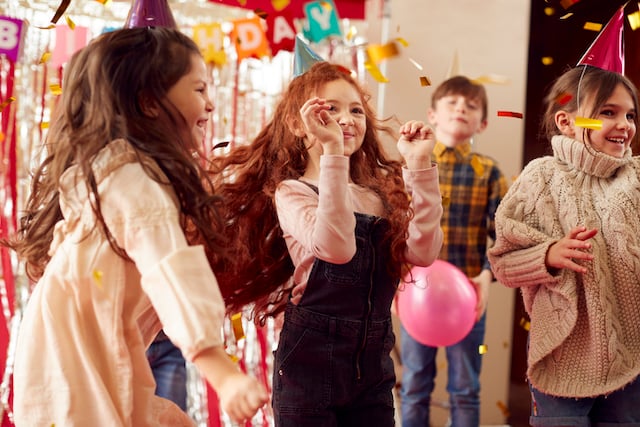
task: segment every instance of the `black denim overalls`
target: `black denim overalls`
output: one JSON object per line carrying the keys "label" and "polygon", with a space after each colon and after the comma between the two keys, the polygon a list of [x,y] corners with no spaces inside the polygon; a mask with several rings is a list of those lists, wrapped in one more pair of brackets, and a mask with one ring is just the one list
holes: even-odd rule
{"label": "black denim overalls", "polygon": [[289,302],[285,311],[284,323],[274,361],[273,384],[273,408],[276,427],[317,427],[348,426],[386,427],[394,425],[394,415],[392,390],[395,384],[394,366],[390,354],[395,340],[391,323],[390,308],[396,289],[397,281],[390,278],[386,265],[390,256],[389,243],[382,241],[389,222],[379,217],[355,213],[357,251],[352,260],[344,265],[333,264],[316,259],[311,271],[306,289],[298,306]]}

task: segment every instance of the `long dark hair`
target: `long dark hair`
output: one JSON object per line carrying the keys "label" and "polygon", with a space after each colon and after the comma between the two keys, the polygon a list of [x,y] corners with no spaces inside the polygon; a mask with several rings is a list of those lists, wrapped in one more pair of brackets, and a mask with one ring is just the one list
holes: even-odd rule
{"label": "long dark hair", "polygon": [[[43,161],[36,169],[32,179],[31,190],[17,234],[12,240],[2,242],[17,251],[25,261],[27,274],[34,280],[40,277],[50,258],[47,252],[52,240],[54,225],[62,219],[59,203],[59,181],[62,174],[73,164],[81,169],[97,221],[96,226],[102,229],[113,249],[125,259],[127,255],[116,243],[106,225],[100,209],[100,200],[91,161],[99,151],[113,140],[120,138],[128,140],[143,164],[142,158],[152,158],[163,173],[154,173],[151,167],[144,168],[148,175],[159,182],[172,186],[179,203],[182,224],[189,240],[205,243],[208,253],[217,252],[217,257],[223,257],[224,244],[221,239],[220,221],[215,208],[217,198],[212,195],[207,173],[195,157],[199,152],[193,141],[183,141],[180,130],[188,125],[177,109],[166,100],[167,92],[179,79],[190,71],[193,55],[200,55],[197,45],[187,36],[175,29],[147,27],[117,30],[98,36],[87,46],[74,54],[64,71],[63,92],[55,111],[55,117],[43,148]],[[145,114],[143,102],[151,102],[163,111],[159,117]]]}

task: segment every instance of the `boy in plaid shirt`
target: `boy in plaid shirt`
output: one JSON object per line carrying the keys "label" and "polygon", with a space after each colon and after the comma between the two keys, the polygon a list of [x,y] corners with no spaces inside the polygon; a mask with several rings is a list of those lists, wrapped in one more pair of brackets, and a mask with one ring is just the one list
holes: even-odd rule
{"label": "boy in plaid shirt", "polygon": [[[484,87],[462,76],[456,76],[445,81],[436,88],[428,114],[431,124],[435,127],[437,142],[431,159],[438,164],[440,189],[443,199],[443,213],[441,221],[444,239],[439,258],[449,262],[461,269],[475,285],[478,296],[477,320],[471,332],[459,343],[446,347],[448,366],[448,382],[447,389],[450,397],[451,427],[473,427],[479,425],[481,356],[478,350],[484,339],[486,311],[490,283],[493,278],[486,255],[488,239],[495,239],[494,217],[497,207],[507,190],[506,180],[493,159],[472,151],[472,137],[486,129],[488,101]],[[416,341],[401,326],[401,355],[403,367],[401,394],[402,427],[429,426],[431,394],[435,385],[437,347],[426,346]]]}

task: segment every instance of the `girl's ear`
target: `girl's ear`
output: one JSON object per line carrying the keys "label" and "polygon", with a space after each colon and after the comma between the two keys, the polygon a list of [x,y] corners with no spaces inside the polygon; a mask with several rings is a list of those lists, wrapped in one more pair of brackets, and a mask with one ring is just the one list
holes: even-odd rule
{"label": "girl's ear", "polygon": [[150,118],[157,118],[159,115],[159,110],[158,105],[156,100],[146,95],[140,95],[138,98],[138,102],[140,106],[142,113],[146,116]]}
{"label": "girl's ear", "polygon": [[569,137],[575,137],[575,129],[573,117],[567,112],[563,110],[558,110],[555,115],[555,122],[557,127],[562,134]]}
{"label": "girl's ear", "polygon": [[292,118],[290,117],[286,119],[287,125],[289,129],[296,137],[303,138],[307,135],[306,134],[299,118]]}

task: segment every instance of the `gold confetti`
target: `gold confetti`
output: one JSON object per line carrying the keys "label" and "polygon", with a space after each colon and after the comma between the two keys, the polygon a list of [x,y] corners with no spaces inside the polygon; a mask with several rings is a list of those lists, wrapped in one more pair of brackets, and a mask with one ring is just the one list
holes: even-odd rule
{"label": "gold confetti", "polygon": [[386,59],[399,55],[399,50],[395,42],[390,42],[383,45],[374,44],[367,47],[368,56],[371,62],[377,64]]}
{"label": "gold confetti", "polygon": [[631,29],[635,31],[636,29],[640,27],[640,11],[635,11],[627,16]]}
{"label": "gold confetti", "polygon": [[97,287],[101,290],[103,289],[103,281],[102,283],[103,276],[103,272],[99,270],[93,270],[92,275],[94,281]]}
{"label": "gold confetti", "polygon": [[603,24],[591,22],[585,22],[583,29],[597,32],[601,31],[602,25]]}
{"label": "gold confetti", "polygon": [[355,26],[351,26],[345,37],[347,41],[351,41],[357,34],[357,29]]}
{"label": "gold confetti", "polygon": [[4,141],[5,139],[5,135],[1,130],[0,132],[0,143]]}
{"label": "gold confetti", "polygon": [[255,9],[254,12],[256,15],[262,19],[267,19],[268,15],[269,14],[265,11],[261,9]]}
{"label": "gold confetti", "polygon": [[52,84],[49,86],[53,95],[61,95],[62,93],[62,89],[60,85],[58,84]]}
{"label": "gold confetti", "polygon": [[509,79],[505,76],[503,76],[495,74],[490,74],[486,75],[480,76],[472,80],[476,83],[479,84],[505,84],[509,83]]}
{"label": "gold confetti", "polygon": [[44,64],[48,62],[52,55],[52,53],[47,51],[43,53],[39,61],[39,64]]}
{"label": "gold confetti", "polygon": [[520,322],[520,326],[527,331],[531,330],[530,329],[530,322],[525,318],[521,318]]}
{"label": "gold confetti", "polygon": [[446,195],[442,195],[442,202],[441,202],[443,207],[446,207],[450,205],[451,201],[451,200],[450,196]]}
{"label": "gold confetti", "polygon": [[409,44],[405,39],[401,37],[398,37],[394,39],[396,41],[403,45],[404,47],[408,47],[409,45]]}
{"label": "gold confetti", "polygon": [[547,16],[551,16],[555,14],[555,8],[551,7],[546,7],[544,8],[544,12]]}
{"label": "gold confetti", "polygon": [[542,57],[541,61],[543,65],[548,66],[552,64],[553,64],[554,61],[552,57],[548,57]]}
{"label": "gold confetti", "polygon": [[365,60],[364,64],[365,68],[377,82],[382,83],[386,83],[390,81],[381,73],[381,72],[377,66],[373,62],[369,60]]}
{"label": "gold confetti", "polygon": [[482,355],[486,354],[488,350],[488,346],[485,344],[481,344],[483,345],[479,345],[478,352],[481,356]]}
{"label": "gold confetti", "polygon": [[242,323],[242,314],[243,313],[239,312],[234,314],[231,317],[231,321],[234,334],[236,341],[238,341],[244,338],[245,336]]}
{"label": "gold confetti", "polygon": [[601,120],[582,117],[576,117],[575,120],[575,125],[586,129],[598,130],[602,128],[603,124]]}
{"label": "gold confetti", "polygon": [[333,10],[332,9],[332,4],[330,2],[326,1],[320,1],[320,5],[327,11]]}
{"label": "gold confetti", "polygon": [[49,25],[45,27],[41,26],[36,26],[36,28],[41,29],[47,30],[52,29],[56,28],[55,27],[55,24],[49,24]]}
{"label": "gold confetti", "polygon": [[573,13],[571,12],[569,13],[568,13],[560,17],[560,20],[564,20],[568,19],[573,16]]}
{"label": "gold confetti", "polygon": [[502,413],[505,418],[509,417],[511,415],[509,410],[507,406],[504,402],[500,401],[496,401],[496,406],[500,409]]}
{"label": "gold confetti", "polygon": [[420,82],[421,86],[425,87],[426,86],[430,86],[431,84],[430,80],[425,76],[420,76]]}
{"label": "gold confetti", "polygon": [[284,9],[290,4],[290,0],[272,0],[271,3],[275,11],[280,11]]}
{"label": "gold confetti", "polygon": [[74,30],[76,26],[75,22],[70,18],[70,17],[66,16],[65,17],[68,27],[72,30]]}
{"label": "gold confetti", "polygon": [[16,98],[12,96],[11,96],[0,104],[0,112],[8,105],[16,100]]}
{"label": "gold confetti", "polygon": [[96,1],[106,6],[106,5],[110,4],[111,0],[94,0]]}
{"label": "gold confetti", "polygon": [[43,122],[40,124],[40,128],[43,129],[48,129],[49,127],[49,122]]}

